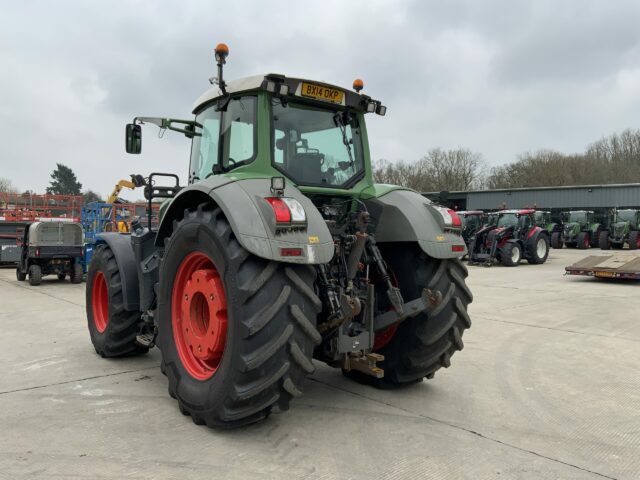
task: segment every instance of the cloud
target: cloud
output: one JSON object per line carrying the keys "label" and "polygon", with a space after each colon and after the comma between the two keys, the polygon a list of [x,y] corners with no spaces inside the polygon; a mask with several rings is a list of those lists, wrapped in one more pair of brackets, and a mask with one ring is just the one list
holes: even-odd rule
{"label": "cloud", "polygon": [[13,2],[4,6],[0,24],[0,89],[4,93],[0,108],[0,176],[10,177],[19,188],[43,191],[57,161],[72,167],[85,187],[107,194],[117,180],[131,173],[170,171],[186,175],[190,145],[185,139],[168,133],[162,140],[155,139],[153,130],[145,129],[144,154],[139,157],[126,156],[123,147],[124,124],[136,115],[189,117],[193,101],[208,87],[207,79],[214,74],[213,45],[224,40],[232,48],[225,75],[229,78],[274,71],[349,86],[356,76],[364,79],[366,92],[388,104],[388,116],[369,118],[369,135],[373,158],[416,160],[430,148],[463,146],[482,153],[491,165],[514,160],[519,153],[546,147],[572,153],[608,133],[636,126],[640,111],[640,31],[637,27],[640,5],[632,1],[609,2],[578,0],[564,2],[454,1],[449,2],[327,1],[319,6],[301,2],[159,2],[139,0],[128,2],[66,1],[56,2]]}

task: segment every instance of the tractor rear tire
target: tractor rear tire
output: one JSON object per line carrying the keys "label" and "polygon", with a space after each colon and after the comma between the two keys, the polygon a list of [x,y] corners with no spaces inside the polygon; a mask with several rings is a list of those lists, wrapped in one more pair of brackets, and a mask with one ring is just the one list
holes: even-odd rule
{"label": "tractor rear tire", "polygon": [[465,282],[468,272],[466,267],[457,259],[442,260],[429,257],[415,244],[390,243],[392,244],[380,244],[381,253],[392,271],[405,301],[419,298],[424,287],[443,295],[440,305],[428,315],[422,314],[400,323],[390,339],[375,352],[383,355],[385,359],[377,365],[384,370],[384,377],[379,379],[353,371],[346,373],[347,376],[359,382],[373,385],[379,388],[394,388],[432,378],[437,370],[450,367],[452,354],[464,348],[462,333],[472,325],[467,310],[468,304],[472,302],[473,297]]}
{"label": "tractor rear tire", "polygon": [[611,243],[609,237],[609,232],[607,231],[603,231],[600,233],[599,240],[599,246],[601,250],[609,250],[611,247]]}
{"label": "tractor rear tire", "polygon": [[628,238],[629,249],[631,250],[640,249],[640,232],[638,231],[631,231]]}
{"label": "tractor rear tire", "polygon": [[191,417],[194,423],[216,428],[233,428],[266,419],[275,404],[285,411],[291,399],[301,395],[305,378],[315,370],[311,355],[322,339],[316,328],[317,316],[321,309],[321,301],[314,291],[315,269],[309,265],[297,265],[266,260],[251,254],[240,245],[222,211],[209,204],[202,204],[196,209],[185,210],[184,218],[175,222],[171,236],[165,243],[165,253],[161,268],[158,302],[158,342],[162,355],[162,367],[167,374],[169,394],[178,401],[180,412]]}
{"label": "tractor rear tire", "polygon": [[590,245],[590,236],[588,232],[580,232],[577,237],[577,248],[580,249],[588,249]]}
{"label": "tractor rear tire", "polygon": [[519,243],[515,242],[507,242],[501,249],[501,262],[504,266],[513,267],[518,265],[522,259],[522,249]]}
{"label": "tractor rear tire", "polygon": [[70,272],[70,280],[72,284],[78,284],[82,282],[83,276],[83,271],[82,267],[83,266],[78,263],[74,263],[71,267]]}
{"label": "tractor rear tire", "polygon": [[16,279],[19,281],[25,281],[27,276],[27,274],[26,273],[22,271],[20,267],[17,267],[16,270]]}
{"label": "tractor rear tire", "polygon": [[42,278],[42,271],[40,266],[38,265],[31,265],[29,269],[29,284],[32,286],[36,286],[41,284]]}
{"label": "tractor rear tire", "polygon": [[562,237],[560,232],[553,232],[551,236],[551,247],[555,249],[561,249],[563,248],[563,244]]}
{"label": "tractor rear tire", "polygon": [[533,238],[529,240],[527,245],[528,255],[527,261],[531,264],[541,264],[545,263],[548,257],[550,248],[548,235],[539,231]]}
{"label": "tractor rear tire", "polygon": [[96,352],[103,357],[121,357],[146,353],[149,348],[141,345],[136,341],[136,337],[140,332],[143,321],[140,312],[124,310],[121,276],[113,252],[107,245],[101,244],[95,248],[87,275],[86,296],[86,310],[89,330],[92,343]]}

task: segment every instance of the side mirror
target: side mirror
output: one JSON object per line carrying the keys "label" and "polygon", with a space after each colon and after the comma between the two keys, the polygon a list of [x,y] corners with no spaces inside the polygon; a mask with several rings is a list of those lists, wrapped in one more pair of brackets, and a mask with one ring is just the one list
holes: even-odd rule
{"label": "side mirror", "polygon": [[127,124],[126,129],[125,142],[126,152],[132,154],[140,154],[141,152],[142,130],[141,126],[137,124]]}

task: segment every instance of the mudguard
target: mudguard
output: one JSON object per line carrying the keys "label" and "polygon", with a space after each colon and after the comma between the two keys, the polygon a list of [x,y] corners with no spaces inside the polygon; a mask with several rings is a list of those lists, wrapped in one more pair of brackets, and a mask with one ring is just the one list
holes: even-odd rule
{"label": "mudguard", "polygon": [[124,310],[135,311],[139,310],[139,292],[137,268],[137,263],[135,257],[130,235],[118,233],[101,233],[96,236],[96,246],[100,244],[107,244],[114,254],[120,275],[123,297]]}
{"label": "mudguard", "polygon": [[[376,229],[376,241],[381,242],[417,242],[425,253],[434,258],[444,259],[460,257],[467,253],[467,248],[459,230],[455,231],[446,228],[442,217],[433,206],[431,201],[414,191],[408,190],[394,190],[377,198],[366,201]],[[452,250],[456,245],[456,251]]]}
{"label": "mudguard", "polygon": [[[294,231],[276,232],[276,223],[274,211],[264,198],[274,196],[270,189],[271,185],[270,177],[246,179],[237,179],[231,176],[213,176],[181,190],[168,207],[162,218],[156,241],[156,245],[162,245],[165,238],[171,234],[173,221],[183,218],[185,208],[194,208],[205,202],[212,202],[221,208],[240,244],[251,253],[266,259],[291,263],[314,264],[328,263],[334,255],[334,244],[326,223],[313,203],[293,185],[287,182],[283,197],[293,198],[301,203],[306,213],[307,223],[306,228]],[[282,256],[283,249],[302,249],[301,256]]]}

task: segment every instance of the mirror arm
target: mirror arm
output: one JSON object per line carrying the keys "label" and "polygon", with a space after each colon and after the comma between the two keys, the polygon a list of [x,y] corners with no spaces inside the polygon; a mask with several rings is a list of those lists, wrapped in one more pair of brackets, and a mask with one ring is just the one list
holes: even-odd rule
{"label": "mirror arm", "polygon": [[[199,136],[195,131],[195,127],[200,125],[193,120],[185,120],[169,118],[153,117],[135,117],[133,123],[143,125],[141,124],[149,123],[157,126],[162,129],[167,129],[181,133],[182,133],[188,136]],[[184,128],[179,128],[172,125],[175,124],[179,124],[187,126],[191,126],[194,130],[188,130]]]}

